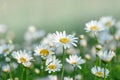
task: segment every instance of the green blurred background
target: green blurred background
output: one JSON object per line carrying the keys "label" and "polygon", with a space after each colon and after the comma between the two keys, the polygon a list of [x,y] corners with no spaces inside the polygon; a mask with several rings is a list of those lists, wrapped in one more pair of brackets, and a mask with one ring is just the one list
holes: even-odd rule
{"label": "green blurred background", "polygon": [[117,19],[120,19],[119,15],[120,13],[120,0],[0,0],[0,24],[6,24],[10,30],[17,32],[17,38],[22,38],[22,34],[25,30],[26,32],[27,27],[31,25],[34,25],[40,29],[43,29],[47,31],[48,32],[54,32],[57,30],[75,31],[79,33],[85,32],[83,30],[83,28],[86,22],[90,21],[92,19],[98,19],[102,16],[112,16]]}

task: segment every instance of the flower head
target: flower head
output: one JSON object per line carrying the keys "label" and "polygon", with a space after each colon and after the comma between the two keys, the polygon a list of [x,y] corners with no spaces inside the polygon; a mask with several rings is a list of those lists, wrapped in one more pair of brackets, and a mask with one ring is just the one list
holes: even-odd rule
{"label": "flower head", "polygon": [[2,71],[8,73],[6,72],[10,72],[10,67],[7,63],[7,65],[2,66]]}
{"label": "flower head", "polygon": [[87,23],[86,22],[86,27],[85,28],[86,32],[95,32],[104,30],[104,29],[100,23],[96,21],[91,21]]}
{"label": "flower head", "polygon": [[11,55],[18,61],[16,62],[21,63],[26,67],[30,67],[31,66],[31,62],[33,58],[32,56],[25,51],[16,51],[18,52],[15,52]]}
{"label": "flower head", "polygon": [[77,56],[77,55],[70,55],[68,60],[68,58],[66,58],[66,60],[67,62],[75,67],[77,67],[81,69],[80,63],[81,64],[85,63],[85,60],[84,59],[80,59],[82,58]]}
{"label": "flower head", "polygon": [[4,54],[2,55],[6,56],[15,48],[13,47],[15,46],[11,45],[4,44],[0,46],[0,54]]}
{"label": "flower head", "polygon": [[57,57],[54,56],[50,56],[52,57],[47,58],[46,63],[46,71],[50,72],[49,73],[53,72],[60,71],[60,70],[62,66],[61,61],[55,58]]}
{"label": "flower head", "polygon": [[115,24],[115,20],[111,17],[109,16],[105,16],[107,17],[101,17],[99,22],[104,26],[107,28],[108,27],[110,27],[114,25]]}
{"label": "flower head", "polygon": [[97,54],[102,61],[106,63],[110,62],[115,55],[116,54],[112,51],[107,52],[109,51],[99,51]]}
{"label": "flower head", "polygon": [[104,73],[104,68],[94,66],[91,70],[91,71],[95,76],[103,78],[105,76],[107,79],[108,73],[109,75],[109,70],[107,69],[105,69],[105,75]]}
{"label": "flower head", "polygon": [[53,41],[56,47],[64,46],[65,50],[66,48],[70,48],[72,46],[78,46],[76,44],[77,40],[76,36],[75,38],[74,35],[67,35],[65,31],[61,32],[55,31],[57,32],[53,34]]}
{"label": "flower head", "polygon": [[45,59],[53,54],[54,54],[53,49],[48,45],[41,45],[37,46],[35,50],[34,49],[35,53],[34,55],[39,55],[44,59]]}
{"label": "flower head", "polygon": [[73,80],[73,78],[69,77],[64,77],[64,80]]}

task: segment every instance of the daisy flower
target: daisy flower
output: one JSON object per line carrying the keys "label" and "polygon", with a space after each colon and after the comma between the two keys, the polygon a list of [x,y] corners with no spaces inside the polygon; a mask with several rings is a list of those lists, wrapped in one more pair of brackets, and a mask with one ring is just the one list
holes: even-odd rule
{"label": "daisy flower", "polygon": [[110,42],[111,40],[112,42],[113,37],[108,31],[104,30],[105,31],[100,32],[98,36],[99,43],[104,45],[105,44]]}
{"label": "daisy flower", "polygon": [[45,31],[43,30],[37,30],[35,26],[32,25],[28,27],[28,29],[24,35],[24,40],[27,42],[31,42],[38,39],[43,37],[45,35]]}
{"label": "daisy flower", "polygon": [[47,58],[46,63],[46,71],[50,72],[49,73],[53,72],[60,71],[60,70],[62,67],[61,61],[55,58],[57,57],[54,56],[50,56],[52,57]]}
{"label": "daisy flower", "polygon": [[54,54],[53,50],[50,46],[46,45],[40,45],[36,47],[34,51],[36,53],[33,55],[40,56],[44,59],[45,59],[53,54]]}
{"label": "daisy flower", "polygon": [[10,72],[10,67],[7,63],[7,65],[2,66],[2,71],[8,73],[6,72]]}
{"label": "daisy flower", "polygon": [[80,59],[82,58],[77,56],[77,55],[70,55],[68,60],[68,58],[66,58],[66,60],[67,62],[75,67],[79,67],[77,68],[81,69],[80,63],[81,64],[85,63],[85,60],[84,59]]}
{"label": "daisy flower", "polygon": [[40,70],[37,68],[35,68],[34,71],[37,75],[38,74],[40,73]]}
{"label": "daisy flower", "polygon": [[73,80],[73,78],[68,77],[64,77],[64,80]]}
{"label": "daisy flower", "polygon": [[55,75],[49,75],[48,78],[48,80],[58,80],[57,76]]}
{"label": "daisy flower", "polygon": [[53,47],[52,36],[54,35],[50,33],[48,33],[48,35],[41,40],[41,44],[50,45],[48,46]]}
{"label": "daisy flower", "polygon": [[14,52],[12,55],[17,61],[17,62],[22,64],[26,67],[30,67],[31,66],[31,62],[33,59],[33,58],[30,54],[25,51],[16,51],[18,52]]}
{"label": "daisy flower", "polygon": [[4,44],[0,46],[0,54],[4,54],[2,55],[6,56],[15,48],[13,47],[15,46],[11,45]]}
{"label": "daisy flower", "polygon": [[77,41],[77,38],[73,36],[75,35],[67,35],[65,31],[61,32],[55,31],[57,32],[53,34],[53,43],[54,43],[56,47],[58,47],[62,46],[63,48],[63,45],[65,49],[68,48],[70,48],[72,46],[78,46],[76,45]]}
{"label": "daisy flower", "polygon": [[104,29],[100,23],[96,21],[92,21],[94,20],[91,21],[87,23],[86,22],[86,27],[85,28],[86,32],[95,32],[104,30]]}
{"label": "daisy flower", "polygon": [[104,78],[104,75],[107,79],[108,73],[109,75],[109,70],[107,69],[105,69],[105,75],[104,73],[104,68],[94,66],[91,70],[91,71],[95,76],[99,77]]}
{"label": "daisy flower", "polygon": [[115,24],[115,20],[111,17],[109,16],[105,16],[107,17],[101,17],[99,22],[107,28],[108,27],[110,27],[114,25]]}
{"label": "daisy flower", "polygon": [[5,33],[7,30],[7,26],[3,24],[0,24],[0,33]]}
{"label": "daisy flower", "polygon": [[115,55],[116,54],[112,51],[107,52],[109,51],[99,51],[97,54],[102,61],[106,63],[110,62]]}

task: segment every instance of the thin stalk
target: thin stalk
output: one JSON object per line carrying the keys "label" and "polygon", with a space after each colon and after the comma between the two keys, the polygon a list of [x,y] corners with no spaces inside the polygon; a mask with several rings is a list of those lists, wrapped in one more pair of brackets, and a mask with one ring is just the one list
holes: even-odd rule
{"label": "thin stalk", "polygon": [[63,80],[64,76],[64,66],[65,54],[65,49],[63,45],[63,53],[62,66],[62,71],[61,76],[61,80]]}
{"label": "thin stalk", "polygon": [[97,43],[98,45],[99,42],[97,38],[96,32],[95,34],[94,32],[94,36]]}
{"label": "thin stalk", "polygon": [[99,60],[99,65],[101,68],[102,63],[101,65],[101,59],[97,59]]}
{"label": "thin stalk", "polygon": [[97,77],[95,75],[94,80],[97,80]]}
{"label": "thin stalk", "polygon": [[105,64],[104,67],[104,80],[106,80],[106,76],[105,73],[106,75],[106,70],[107,64]]}
{"label": "thin stalk", "polygon": [[10,67],[10,79],[12,79],[12,70],[11,63],[9,63]]}
{"label": "thin stalk", "polygon": [[26,80],[28,80],[28,69],[26,67]]}
{"label": "thin stalk", "polygon": [[111,64],[110,62],[109,69],[110,73],[109,78],[111,80],[112,78],[112,71]]}
{"label": "thin stalk", "polygon": [[41,61],[41,66],[42,76],[44,76],[45,72],[44,73],[45,69],[45,60],[43,58]]}
{"label": "thin stalk", "polygon": [[4,73],[3,78],[2,77],[1,75],[0,77],[5,80],[7,79],[7,73]]}
{"label": "thin stalk", "polygon": [[78,44],[79,54],[81,50],[80,47],[80,40],[78,40]]}
{"label": "thin stalk", "polygon": [[99,59],[96,53],[96,63],[95,63],[97,67],[98,65],[99,60],[97,59]]}
{"label": "thin stalk", "polygon": [[22,71],[21,76],[21,80],[25,80],[23,79],[24,77],[24,67],[22,65]]}
{"label": "thin stalk", "polygon": [[76,72],[76,67],[74,67],[74,73],[73,80],[75,80]]}

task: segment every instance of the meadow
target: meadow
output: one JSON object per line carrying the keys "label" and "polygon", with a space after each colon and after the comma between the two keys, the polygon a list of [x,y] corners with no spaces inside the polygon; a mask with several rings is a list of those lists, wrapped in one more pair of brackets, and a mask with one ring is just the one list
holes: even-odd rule
{"label": "meadow", "polygon": [[119,73],[120,75],[120,22],[113,17],[109,16],[99,17],[101,18],[94,20],[92,19],[84,24],[82,24],[86,27],[80,29],[82,29],[80,34],[72,30],[68,32],[64,30],[59,32],[56,28],[56,32],[47,32],[44,30],[36,28],[34,25],[30,25],[25,31],[22,36],[22,38],[20,42],[14,41],[20,39],[15,39],[14,40],[15,36],[20,37],[14,34],[16,34],[16,33],[9,31],[8,27],[5,25],[1,24],[0,27],[0,80],[120,80]]}

